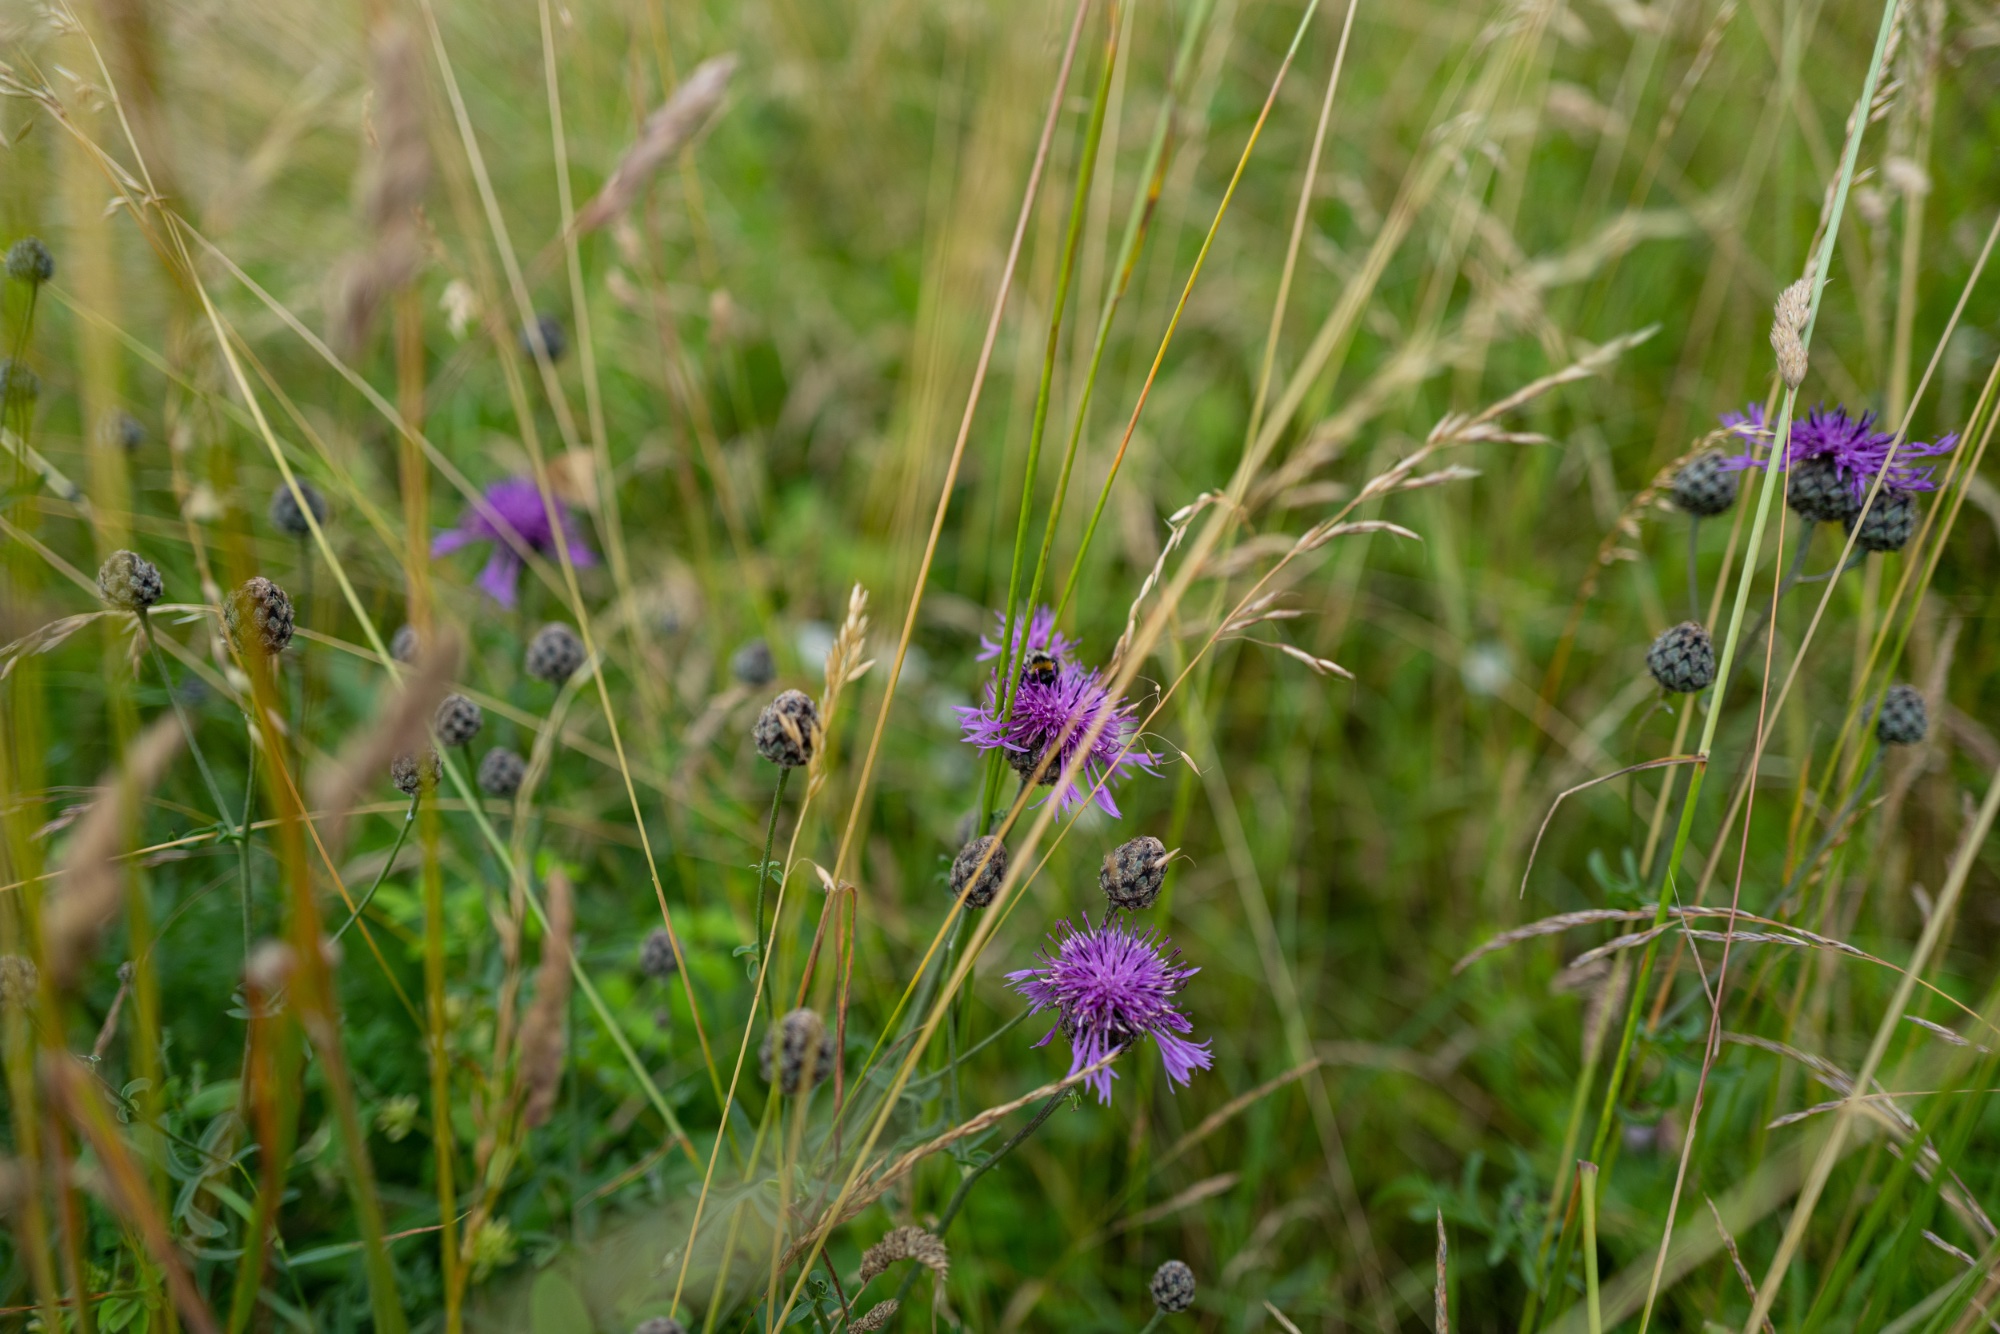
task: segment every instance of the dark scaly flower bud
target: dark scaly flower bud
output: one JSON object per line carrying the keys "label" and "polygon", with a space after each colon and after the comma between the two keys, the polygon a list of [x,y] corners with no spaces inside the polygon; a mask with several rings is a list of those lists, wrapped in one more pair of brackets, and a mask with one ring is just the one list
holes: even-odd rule
{"label": "dark scaly flower bud", "polygon": [[523,356],[532,361],[537,358],[536,333],[551,363],[559,362],[567,351],[567,336],[564,327],[555,316],[543,312],[537,315],[532,325],[523,327],[520,337],[520,343]]}
{"label": "dark scaly flower bud", "polygon": [[657,981],[663,981],[674,975],[678,968],[672,939],[663,926],[652,930],[642,943],[640,954],[640,967],[644,975]]}
{"label": "dark scaly flower bud", "polygon": [[434,717],[434,728],[440,741],[447,745],[454,746],[467,744],[477,736],[483,727],[483,712],[480,706],[462,694],[451,693],[440,702]]}
{"label": "dark scaly flower bud", "polygon": [[1876,724],[1877,737],[1884,745],[1901,746],[1915,745],[1923,741],[1928,731],[1927,707],[1921,693],[1912,685],[1898,684],[1890,687],[1886,693]]}
{"label": "dark scaly flower bud", "polygon": [[828,1031],[822,1018],[810,1008],[801,1007],[786,1014],[766,1031],[759,1052],[760,1072],[767,1084],[777,1075],[782,1092],[789,1096],[832,1077],[837,1056],[833,1034]]}
{"label": "dark scaly flower bud", "polygon": [[420,647],[419,633],[413,625],[406,624],[397,629],[390,642],[390,654],[397,662],[407,665],[412,665],[416,662]]}
{"label": "dark scaly flower bud", "polygon": [[6,270],[10,279],[35,287],[52,280],[55,270],[53,256],[47,247],[38,237],[28,236],[15,241],[6,252]]}
{"label": "dark scaly flower bud", "polygon": [[1716,662],[1709,634],[1701,625],[1691,621],[1671,627],[1656,639],[1647,654],[1647,666],[1663,689],[1676,693],[1693,693],[1704,689],[1715,680]]}
{"label": "dark scaly flower bud", "polygon": [[34,371],[16,359],[0,358],[0,406],[11,407],[17,404],[25,405],[33,402],[38,398],[40,390],[40,380]]}
{"label": "dark scaly flower bud", "polygon": [[1100,887],[1113,908],[1134,911],[1147,909],[1157,900],[1171,855],[1160,840],[1151,836],[1140,836],[1121,845],[1105,857],[1099,876]]}
{"label": "dark scaly flower bud", "polygon": [[263,576],[256,576],[244,583],[232,594],[225,612],[225,620],[232,640],[242,652],[257,652],[269,657],[281,654],[291,642],[294,630],[294,614],[291,600],[282,588]]}
{"label": "dark scaly flower bud", "polygon": [[1878,494],[1865,513],[1857,517],[1851,515],[1844,521],[1848,531],[1855,534],[1855,545],[1862,550],[1872,552],[1891,552],[1901,550],[1908,542],[1914,530],[1917,514],[1914,495],[1908,491],[1888,489]]}
{"label": "dark scaly flower bud", "polygon": [[[299,496],[294,495],[291,485],[282,483],[273,493],[268,510],[271,523],[279,532],[295,538],[310,537],[311,527],[307,522],[306,509],[310,511],[313,520],[323,525],[329,515],[329,507],[324,495],[311,483],[302,477],[295,479]],[[298,496],[304,497],[305,509],[301,508]]]}
{"label": "dark scaly flower bud", "polygon": [[143,424],[129,412],[121,410],[111,414],[105,425],[106,437],[129,452],[138,450],[146,441],[146,430]]}
{"label": "dark scaly flower bud", "polygon": [[731,675],[742,684],[754,687],[766,686],[776,678],[776,667],[768,642],[758,637],[741,646],[732,656],[730,663]]}
{"label": "dark scaly flower bud", "polygon": [[1192,1271],[1184,1262],[1176,1259],[1167,1261],[1156,1270],[1150,1282],[1150,1291],[1158,1310],[1169,1313],[1179,1313],[1187,1310],[1193,1303],[1196,1292],[1196,1281]]}
{"label": "dark scaly flower bud", "polygon": [[950,869],[949,885],[954,898],[962,897],[967,908],[983,908],[992,902],[1002,884],[1008,867],[1009,855],[1004,843],[995,835],[985,835],[968,840],[956,856]]}
{"label": "dark scaly flower bud", "polygon": [[504,746],[491,748],[483,757],[477,775],[478,787],[487,794],[499,798],[513,797],[525,778],[526,762],[517,752]]}
{"label": "dark scaly flower bud", "polygon": [[101,566],[98,575],[98,589],[108,604],[117,609],[137,612],[146,610],[160,601],[163,595],[162,577],[156,566],[131,551],[122,549],[112,553]]}
{"label": "dark scaly flower bud", "polygon": [[[1022,781],[1026,782],[1033,778],[1047,748],[1045,743],[1023,749],[1003,748],[1004,757],[1008,765]],[[1053,757],[1035,780],[1039,786],[1054,786],[1061,775],[1062,764],[1059,757]]]}
{"label": "dark scaly flower bud", "polygon": [[536,634],[528,647],[525,660],[525,670],[531,676],[554,685],[563,685],[583,666],[586,655],[583,644],[572,629],[565,624],[554,622],[543,626]]}
{"label": "dark scaly flower bud", "polygon": [[1734,505],[1739,491],[1739,472],[1729,467],[1725,455],[1719,451],[1709,451],[1698,456],[1682,467],[1670,484],[1673,502],[1685,512],[1696,517],[1712,517],[1724,513]]}
{"label": "dark scaly flower bud", "polygon": [[820,737],[820,722],[814,701],[802,691],[789,690],[780,694],[761,713],[754,726],[753,735],[758,752],[767,760],[784,768],[798,768],[810,763]]}
{"label": "dark scaly flower bud", "polygon": [[1847,480],[1843,477],[1833,456],[1821,454],[1801,459],[1791,467],[1786,494],[1788,507],[1811,522],[1846,522],[1858,511],[1859,505]]}
{"label": "dark scaly flower bud", "polygon": [[427,746],[421,756],[410,753],[399,754],[391,762],[391,777],[397,789],[407,796],[413,797],[426,788],[435,788],[441,777],[441,762],[435,750]]}

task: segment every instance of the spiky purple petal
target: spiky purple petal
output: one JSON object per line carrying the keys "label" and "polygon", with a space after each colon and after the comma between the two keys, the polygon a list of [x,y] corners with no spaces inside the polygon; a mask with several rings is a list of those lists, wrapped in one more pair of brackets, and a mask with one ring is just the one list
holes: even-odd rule
{"label": "spiky purple petal", "polygon": [[531,478],[511,478],[491,485],[483,495],[484,507],[469,506],[458,527],[436,534],[431,547],[432,557],[439,557],[476,543],[489,542],[495,546],[477,581],[481,589],[501,605],[512,608],[517,602],[519,577],[525,563],[506,537],[508,531],[535,554],[550,555],[556,551],[555,531],[550,521],[551,509],[561,526],[572,564],[578,567],[595,566],[597,557],[584,540],[583,533],[571,508],[558,498],[545,505],[540,489]]}
{"label": "spiky purple petal", "polygon": [[[1843,407],[1821,405],[1793,423],[1785,457],[1788,469],[1811,457],[1832,457],[1839,474],[1858,503],[1881,474],[1885,489],[1934,491],[1933,468],[1913,461],[1949,454],[1959,441],[1956,433],[1949,433],[1932,442],[1911,440],[1894,449],[1894,462],[1890,457],[1896,434],[1875,430],[1877,415],[1870,410],[1852,418]],[[1752,403],[1741,413],[1723,413],[1722,424],[1748,441],[1743,452],[1725,459],[1725,465],[1736,470],[1765,467],[1766,459],[1757,453],[1756,441],[1767,433],[1762,405]]]}

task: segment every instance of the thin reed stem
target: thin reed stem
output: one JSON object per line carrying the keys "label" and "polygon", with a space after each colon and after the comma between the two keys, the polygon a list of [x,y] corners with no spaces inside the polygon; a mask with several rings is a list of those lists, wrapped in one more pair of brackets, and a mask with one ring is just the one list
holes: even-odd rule
{"label": "thin reed stem", "polygon": [[358,921],[390,873],[414,823],[421,798],[421,792],[413,797],[386,859],[369,886],[346,919],[330,938],[335,944]]}
{"label": "thin reed stem", "polygon": [[[770,1008],[772,1017],[776,1017],[775,1004],[772,999],[767,969],[762,967],[763,955],[772,948],[772,942],[766,938],[764,926],[767,886],[771,876],[771,860],[775,845],[775,835],[782,799],[791,769],[780,764],[770,809],[762,856],[756,868],[758,878],[754,927],[754,939],[759,965],[759,975],[763,982],[759,999]],[[775,922],[771,931],[774,938],[776,929]]]}

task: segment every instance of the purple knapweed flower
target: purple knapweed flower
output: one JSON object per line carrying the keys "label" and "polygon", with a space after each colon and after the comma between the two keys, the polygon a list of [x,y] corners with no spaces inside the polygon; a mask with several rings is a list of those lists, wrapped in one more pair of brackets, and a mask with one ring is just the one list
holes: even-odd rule
{"label": "purple knapweed flower", "polygon": [[510,478],[486,488],[483,506],[470,506],[459,526],[436,535],[430,552],[435,558],[476,543],[492,542],[492,553],[477,582],[482,590],[503,606],[511,608],[517,604],[519,577],[525,562],[507,536],[508,531],[536,555],[554,555],[557,546],[549,515],[552,509],[561,525],[572,564],[581,568],[596,565],[597,557],[584,541],[582,532],[568,504],[553,497],[546,506],[536,482],[527,478]]}
{"label": "purple knapweed flower", "polygon": [[[1068,661],[1076,644],[1054,627],[1054,611],[1043,605],[1026,622],[1015,626],[1013,661],[1020,663],[1028,652],[1047,652],[1061,661]],[[993,637],[982,636],[977,661],[988,661],[998,656],[1002,650],[1000,641],[1006,637],[1005,612],[996,613],[996,631]]]}
{"label": "purple knapweed flower", "polygon": [[[964,739],[982,750],[1001,751],[1024,778],[1032,773],[1049,746],[1058,748],[1042,769],[1042,782],[1057,785],[1055,797],[1064,812],[1089,799],[1114,818],[1121,814],[1108,789],[1133,769],[1154,773],[1155,755],[1131,748],[1135,708],[1109,692],[1099,673],[1069,660],[1075,645],[1053,627],[1053,615],[1045,607],[1016,631],[1016,640],[1025,639],[1026,652],[1048,654],[1054,661],[1054,672],[1019,676],[1010,716],[1003,717],[1004,697],[997,677],[987,683],[982,705],[957,707]],[[1060,778],[1088,739],[1090,744],[1076,781],[1064,783]],[[994,640],[982,640],[981,661],[997,657],[1000,649]]]}
{"label": "purple knapweed flower", "polygon": [[[1096,926],[1085,913],[1081,931],[1064,919],[1042,955],[1045,966],[1008,973],[1009,984],[1031,1002],[1031,1014],[1054,1009],[1060,1022],[1036,1046],[1046,1045],[1060,1030],[1072,1046],[1071,1075],[1146,1036],[1153,1039],[1171,1081],[1186,1086],[1195,1071],[1211,1067],[1210,1043],[1187,1040],[1193,1025],[1173,1001],[1198,969],[1177,966],[1178,950],[1163,952],[1166,941],[1155,928],[1136,934],[1116,919]],[[1085,1080],[1103,1103],[1109,1103],[1114,1072],[1108,1066]]]}
{"label": "purple knapweed flower", "polygon": [[[1870,410],[1852,418],[1843,406],[1813,408],[1803,419],[1793,421],[1785,467],[1796,468],[1804,459],[1830,457],[1858,506],[1879,474],[1885,490],[1934,491],[1933,468],[1913,461],[1947,454],[1959,443],[1956,433],[1948,433],[1934,442],[1909,440],[1894,449],[1894,461],[1889,460],[1896,434],[1875,430],[1877,414]],[[1724,465],[1736,470],[1765,467],[1766,459],[1757,455],[1755,441],[1769,434],[1762,406],[1753,402],[1741,413],[1723,413],[1722,424],[1749,442],[1743,453],[1727,458]]]}

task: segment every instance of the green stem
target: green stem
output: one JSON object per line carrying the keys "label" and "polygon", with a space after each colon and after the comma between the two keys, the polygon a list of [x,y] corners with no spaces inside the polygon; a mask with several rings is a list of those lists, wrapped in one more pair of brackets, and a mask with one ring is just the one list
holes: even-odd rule
{"label": "green stem", "polygon": [[256,748],[254,744],[250,746],[246,768],[243,812],[237,834],[239,884],[244,950],[244,959],[248,960],[252,938],[252,890],[250,856],[250,827],[256,767]]}
{"label": "green stem", "polygon": [[1698,559],[1699,550],[1698,539],[1701,521],[1700,516],[1692,516],[1688,526],[1687,572],[1691,614],[1690,619],[1698,623],[1701,619],[1701,603],[1699,592]]}
{"label": "green stem", "polygon": [[[1049,1097],[1031,1120],[994,1153],[967,1173],[939,1218],[933,1231],[940,1239],[945,1236],[951,1224],[964,1205],[974,1185],[999,1162],[1040,1128],[1069,1096],[1070,1088],[1058,1089]],[[895,1295],[899,1303],[906,1297],[916,1277],[918,1267],[913,1266],[905,1274]]]}
{"label": "green stem", "polygon": [[1151,1334],[1163,1321],[1165,1317],[1165,1312],[1157,1306],[1152,1316],[1142,1328],[1140,1334]]}
{"label": "green stem", "polygon": [[1584,1162],[1579,1165],[1583,1222],[1583,1255],[1585,1268],[1586,1304],[1589,1334],[1603,1334],[1603,1321],[1597,1248],[1597,1226],[1596,1193],[1598,1170],[1596,1163]]}
{"label": "green stem", "polygon": [[[173,679],[155,638],[148,613],[142,609],[137,615],[153,661],[163,683],[170,704],[217,811],[217,821],[226,828],[228,807],[181,703]],[[232,831],[232,837],[241,837],[245,830]]]}
{"label": "green stem", "polygon": [[[775,836],[781,801],[791,769],[780,765],[769,817],[763,854],[757,867],[758,883],[756,905],[755,938],[758,953],[756,961],[761,964],[764,952],[772,948],[771,942],[765,939],[764,918],[771,860],[775,844]],[[776,1018],[775,1003],[771,1002],[769,968],[763,968],[765,994],[762,999],[771,1007],[772,1017]]]}
{"label": "green stem", "polygon": [[333,933],[331,940],[337,943],[345,933],[359,918],[366,909],[392,869],[416,816],[420,794],[412,797],[409,808],[388,856],[368,889],[358,901],[346,921]]}

